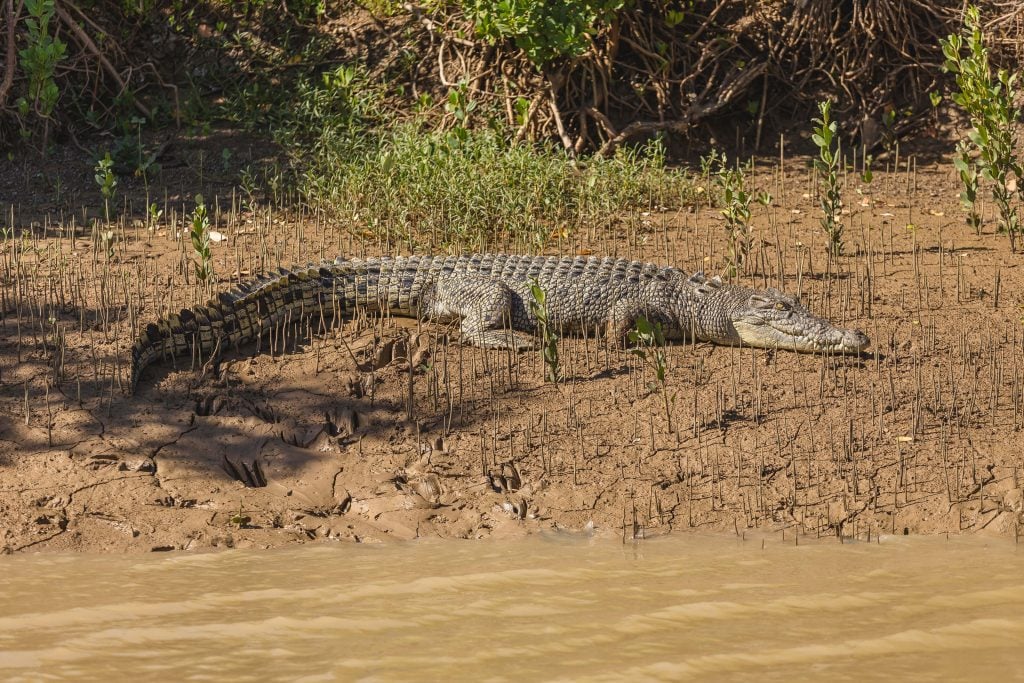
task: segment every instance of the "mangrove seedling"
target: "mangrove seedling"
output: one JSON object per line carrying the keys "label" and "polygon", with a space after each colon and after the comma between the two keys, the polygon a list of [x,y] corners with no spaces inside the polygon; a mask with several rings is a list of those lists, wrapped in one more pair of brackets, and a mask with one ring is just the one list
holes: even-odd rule
{"label": "mangrove seedling", "polygon": [[190,235],[193,248],[195,253],[194,266],[197,279],[205,285],[212,278],[212,261],[210,245],[210,223],[202,195],[198,194],[195,196],[196,206],[191,217],[191,226]]}
{"label": "mangrove seedling", "polygon": [[113,170],[113,161],[108,150],[103,158],[98,160],[94,169],[94,179],[101,191],[104,201],[106,222],[110,222],[110,202],[118,183],[117,178]]}
{"label": "mangrove seedling", "polygon": [[[940,41],[945,59],[944,69],[954,74],[958,92],[953,93],[952,100],[968,113],[972,127],[967,136],[979,153],[976,161],[971,159],[963,148],[958,147],[958,157],[955,162],[965,188],[961,201],[970,202],[968,222],[975,224],[977,213],[974,206],[978,176],[992,183],[992,195],[999,212],[999,230],[1008,233],[1012,252],[1016,250],[1016,239],[1022,229],[1014,196],[1024,191],[1024,170],[1016,156],[1017,137],[1016,125],[1021,113],[1015,102],[1019,101],[1015,75],[1001,68],[993,75],[977,6],[970,5],[966,8],[962,35],[952,34]],[[977,170],[977,175],[972,177],[972,164]],[[966,45],[966,56],[961,50]]]}
{"label": "mangrove seedling", "polygon": [[814,168],[818,178],[821,194],[820,203],[823,213],[821,224],[829,240],[829,255],[834,257],[842,254],[843,248],[842,199],[839,185],[840,155],[838,147],[837,122],[830,119],[831,101],[826,100],[818,104],[820,118],[811,119],[818,126],[813,129],[812,139],[819,150],[819,155],[814,161]]}
{"label": "mangrove seedling", "polygon": [[559,337],[551,327],[546,299],[546,294],[535,278],[529,280],[531,298],[528,303],[531,314],[536,318],[540,335],[542,340],[542,358],[545,365],[545,381],[552,382],[558,382],[560,377],[560,364],[558,346]]}

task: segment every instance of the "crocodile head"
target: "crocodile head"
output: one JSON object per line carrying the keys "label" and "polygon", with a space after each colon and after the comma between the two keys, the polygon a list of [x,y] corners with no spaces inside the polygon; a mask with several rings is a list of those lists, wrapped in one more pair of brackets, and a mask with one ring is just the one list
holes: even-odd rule
{"label": "crocodile head", "polygon": [[730,313],[732,325],[743,345],[765,348],[776,348],[804,352],[838,354],[859,354],[869,346],[870,340],[865,334],[858,330],[840,328],[808,311],[794,298],[774,289],[753,291],[747,290],[734,298]]}

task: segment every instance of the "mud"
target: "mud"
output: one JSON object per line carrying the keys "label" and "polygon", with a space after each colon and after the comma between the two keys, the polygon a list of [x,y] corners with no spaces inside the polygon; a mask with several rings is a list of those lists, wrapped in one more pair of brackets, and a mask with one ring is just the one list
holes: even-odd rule
{"label": "mud", "polygon": [[[989,212],[984,235],[977,236],[963,223],[952,166],[919,162],[908,171],[877,172],[871,185],[847,177],[846,256],[829,265],[804,164],[788,160],[786,177],[765,165],[753,181],[773,193],[772,206],[754,209],[755,250],[742,283],[799,293],[811,309],[869,334],[874,344],[863,358],[836,358],[686,343],[668,348],[668,409],[653,374],[638,358],[599,339],[562,340],[563,383],[545,383],[540,354],[482,351],[459,344],[457,330],[415,321],[364,316],[327,327],[313,321],[215,361],[195,357],[148,369],[135,396],[125,395],[128,349],[142,323],[204,299],[202,283],[195,282],[180,210],[171,200],[160,223],[124,219],[105,242],[100,231],[10,214],[14,229],[2,241],[3,315],[0,325],[0,546],[3,550],[124,552],[437,537],[513,537],[554,528],[586,529],[626,538],[700,530],[866,539],[882,534],[978,533],[1017,537],[1021,534],[1024,464],[1020,442],[1024,416],[1024,270]],[[410,247],[369,241],[358,227],[325,219],[245,207],[225,196],[214,227],[225,239],[213,245],[218,289],[269,268],[338,254],[407,253]],[[724,224],[713,207],[664,212],[656,207],[578,236],[554,236],[546,253],[589,253],[636,257],[716,274],[725,266]],[[491,245],[494,250],[523,250],[512,239]]]}

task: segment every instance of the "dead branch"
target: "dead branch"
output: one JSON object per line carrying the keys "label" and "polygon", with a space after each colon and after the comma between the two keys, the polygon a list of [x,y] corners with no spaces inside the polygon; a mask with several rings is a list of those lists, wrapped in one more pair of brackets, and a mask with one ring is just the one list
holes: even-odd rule
{"label": "dead branch", "polygon": [[575,147],[565,128],[561,115],[556,102],[556,98],[552,95],[549,104],[550,109],[555,122],[556,130],[564,147],[570,156],[574,156]]}
{"label": "dead branch", "polygon": [[[121,94],[127,91],[128,87],[118,72],[90,37],[61,4],[74,5],[66,0],[62,4],[54,3],[55,12],[83,49],[92,54],[99,62],[103,69],[118,85]],[[151,118],[151,111],[136,98],[132,97],[133,104],[147,119]]]}
{"label": "dead branch", "polygon": [[6,59],[3,80],[0,84],[0,109],[5,109],[8,93],[13,85],[16,62],[15,26],[20,16],[24,0],[19,0],[17,8],[14,7],[14,0],[6,0],[5,16],[7,31],[7,40]]}
{"label": "dead branch", "polygon": [[619,145],[633,136],[655,132],[668,131],[685,134],[694,123],[721,110],[730,103],[755,79],[765,72],[765,64],[751,65],[722,84],[713,100],[692,105],[681,118],[668,121],[636,121],[628,125],[621,131],[605,142],[597,153],[602,156],[610,156]]}
{"label": "dead branch", "polygon": [[538,109],[543,99],[543,95],[537,95],[531,102],[526,115],[522,124],[517,131],[513,142],[518,143],[524,139],[528,131]]}

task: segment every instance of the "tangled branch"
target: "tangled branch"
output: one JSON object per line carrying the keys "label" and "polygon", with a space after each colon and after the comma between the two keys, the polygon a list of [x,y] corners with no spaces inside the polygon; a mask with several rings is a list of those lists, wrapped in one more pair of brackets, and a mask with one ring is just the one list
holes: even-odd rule
{"label": "tangled branch", "polygon": [[[826,0],[751,3],[740,0],[715,0],[694,3],[693,10],[672,15],[661,2],[641,0],[592,30],[588,51],[543,65],[533,64],[513,39],[491,43],[461,37],[475,35],[473,23],[453,3],[432,12],[405,2],[416,21],[441,39],[445,60],[444,84],[472,80],[477,95],[501,105],[516,130],[515,138],[555,138],[572,154],[588,147],[606,155],[631,138],[667,130],[687,136],[698,126],[755,121],[758,141],[765,119],[803,118],[823,98],[835,99],[837,113],[854,128],[891,125],[894,114],[927,111],[928,94],[942,80],[939,40],[960,25],[960,0],[854,0],[842,3]],[[987,4],[992,25],[1010,33],[1021,10],[1016,3],[994,0]],[[526,116],[515,119],[509,103],[521,98],[530,103]],[[503,67],[484,74],[482,54],[487,49]]]}

